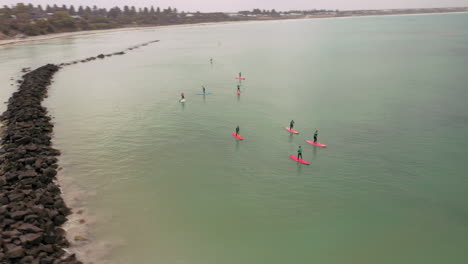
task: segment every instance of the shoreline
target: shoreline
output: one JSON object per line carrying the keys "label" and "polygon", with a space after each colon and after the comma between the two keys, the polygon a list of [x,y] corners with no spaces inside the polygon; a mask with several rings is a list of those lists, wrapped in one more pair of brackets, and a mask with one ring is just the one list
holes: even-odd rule
{"label": "shoreline", "polygon": [[68,32],[58,33],[36,36],[30,36],[23,39],[12,39],[0,40],[0,47],[5,46],[18,44],[31,42],[57,39],[81,36],[102,34],[109,33],[130,31],[147,30],[184,27],[201,26],[244,23],[251,22],[265,22],[272,21],[295,20],[329,19],[355,18],[370,17],[400,16],[421,15],[451,14],[467,14],[468,11],[459,11],[455,12],[444,12],[422,13],[398,14],[369,14],[345,16],[332,16],[314,17],[308,16],[297,18],[279,19],[257,20],[226,21],[216,22],[210,22],[187,24],[164,25],[160,26],[144,26],[124,27],[109,29],[85,31]]}
{"label": "shoreline", "polygon": [[229,24],[251,22],[263,22],[268,20],[245,20],[243,21],[233,21],[213,22],[186,24],[167,25],[159,26],[147,26],[125,27],[99,30],[83,31],[70,32],[56,33],[44,35],[27,37],[23,39],[14,39],[0,40],[0,46],[14,45],[17,44],[37,41],[41,41],[79,36],[94,35],[100,34],[120,32],[131,31],[148,30],[168,28],[188,27],[195,26],[204,26],[224,24]]}

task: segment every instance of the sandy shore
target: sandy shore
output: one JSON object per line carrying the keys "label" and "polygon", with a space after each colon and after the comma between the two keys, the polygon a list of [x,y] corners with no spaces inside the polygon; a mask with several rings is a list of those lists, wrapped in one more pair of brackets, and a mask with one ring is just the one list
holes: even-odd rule
{"label": "sandy shore", "polygon": [[185,24],[174,25],[158,26],[151,26],[129,27],[100,30],[83,31],[73,32],[57,33],[45,35],[28,37],[21,39],[16,39],[0,40],[0,46],[11,45],[35,41],[41,41],[54,39],[71,37],[89,35],[101,34],[108,33],[129,31],[142,30],[154,29],[167,28],[184,27],[197,26],[216,25],[221,24],[229,24],[247,22],[260,22],[266,20],[247,20],[245,21],[236,21],[214,22],[207,23]]}

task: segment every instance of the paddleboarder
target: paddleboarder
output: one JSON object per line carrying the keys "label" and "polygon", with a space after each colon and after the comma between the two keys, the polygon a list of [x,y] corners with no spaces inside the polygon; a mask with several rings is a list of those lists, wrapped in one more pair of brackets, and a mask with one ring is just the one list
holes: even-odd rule
{"label": "paddleboarder", "polygon": [[183,92],[181,94],[181,100],[185,98],[185,96]]}
{"label": "paddleboarder", "polygon": [[237,126],[236,129],[236,136],[237,136],[240,130],[239,126]]}
{"label": "paddleboarder", "polygon": [[239,78],[241,78],[241,74],[242,75],[240,71],[239,73]]}
{"label": "paddleboarder", "polygon": [[210,58],[210,64],[213,64],[213,58]]}
{"label": "paddleboarder", "polygon": [[314,143],[317,143],[318,134],[318,130],[316,128],[314,135],[313,134],[314,138]]}
{"label": "paddleboarder", "polygon": [[240,85],[237,85],[237,91],[240,92]]}
{"label": "paddleboarder", "polygon": [[294,120],[291,120],[290,125],[290,130],[292,130],[294,126],[294,122],[295,124]]}
{"label": "paddleboarder", "polygon": [[298,154],[297,155],[298,160],[302,159],[302,149],[300,145],[297,151]]}
{"label": "paddleboarder", "polygon": [[203,94],[205,94],[205,88],[202,84]]}

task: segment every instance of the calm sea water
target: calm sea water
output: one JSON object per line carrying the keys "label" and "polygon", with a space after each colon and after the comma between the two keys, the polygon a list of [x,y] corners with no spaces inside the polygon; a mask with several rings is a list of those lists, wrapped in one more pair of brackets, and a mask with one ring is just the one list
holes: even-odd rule
{"label": "calm sea water", "polygon": [[[14,89],[10,80],[23,67],[63,62],[118,50],[154,39],[162,41],[123,56],[67,67],[56,75],[46,103],[55,121],[55,146],[61,150],[61,181],[69,203],[84,214],[72,216],[71,227],[75,233],[88,237],[91,242],[76,242],[84,260],[98,259],[94,263],[179,263],[183,264],[296,263],[421,263],[468,263],[468,166],[467,162],[468,146],[468,14],[405,16],[285,21],[174,28],[103,34],[0,47],[0,97],[4,102]],[[304,149],[304,158],[313,164],[309,166],[298,165],[288,158],[301,144]],[[316,127],[320,130],[319,141],[330,145],[320,150],[308,144]],[[239,71],[248,79],[242,83],[242,95],[236,96],[236,76]],[[246,140],[237,143],[230,134],[238,124]],[[289,135],[284,129],[293,118],[300,135]],[[214,94],[200,97],[201,84]],[[180,92],[186,93],[186,105],[178,103]],[[82,218],[86,220],[82,230],[75,222]]]}

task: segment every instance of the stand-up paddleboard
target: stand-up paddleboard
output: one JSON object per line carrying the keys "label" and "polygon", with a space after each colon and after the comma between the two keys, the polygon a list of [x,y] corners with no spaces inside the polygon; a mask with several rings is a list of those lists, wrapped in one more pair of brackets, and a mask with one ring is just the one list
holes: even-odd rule
{"label": "stand-up paddleboard", "polygon": [[236,79],[241,80],[245,80],[245,78],[241,77],[236,77]]}
{"label": "stand-up paddleboard", "polygon": [[180,103],[185,103],[186,101],[186,99],[182,99],[181,98]]}
{"label": "stand-up paddleboard", "polygon": [[310,140],[306,140],[307,143],[320,147],[328,147],[326,146],[328,145],[324,144],[318,142],[314,142]]}
{"label": "stand-up paddleboard", "polygon": [[235,132],[232,132],[233,137],[237,138],[235,139],[243,140],[244,138],[238,134],[237,133],[237,136]]}
{"label": "stand-up paddleboard", "polygon": [[237,91],[237,94],[240,95],[242,93],[239,91]]}
{"label": "stand-up paddleboard", "polygon": [[197,95],[204,95],[213,94],[211,92],[208,92],[204,93],[197,93]]}
{"label": "stand-up paddleboard", "polygon": [[291,133],[296,134],[300,133],[299,132],[293,129],[288,128],[290,127],[285,127],[285,129]]}
{"label": "stand-up paddleboard", "polygon": [[297,156],[293,155],[289,155],[290,158],[299,163],[307,165],[310,165],[310,163],[302,159],[298,159]]}

